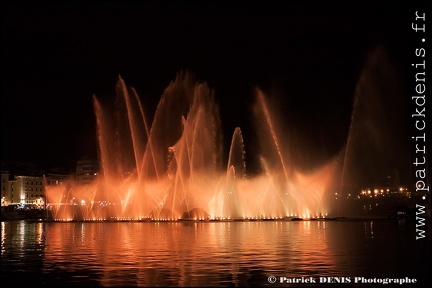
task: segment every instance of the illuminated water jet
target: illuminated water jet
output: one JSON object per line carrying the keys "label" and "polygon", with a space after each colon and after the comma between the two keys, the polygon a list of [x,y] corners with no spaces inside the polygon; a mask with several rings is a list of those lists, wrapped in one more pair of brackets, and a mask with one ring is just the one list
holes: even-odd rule
{"label": "illuminated water jet", "polygon": [[62,186],[47,188],[48,203],[52,203],[54,219],[85,220],[172,220],[185,219],[198,220],[273,219],[285,217],[300,217],[309,218],[322,217],[329,212],[325,197],[332,182],[336,165],[334,160],[308,173],[301,172],[291,163],[287,153],[282,148],[276,127],[263,93],[257,89],[255,111],[257,121],[263,126],[256,129],[260,135],[262,152],[260,156],[263,174],[248,176],[246,172],[246,161],[242,132],[239,127],[234,130],[225,167],[223,167],[222,137],[219,108],[215,101],[213,93],[205,83],[195,83],[189,73],[179,73],[175,81],[171,82],[164,92],[157,107],[152,124],[148,126],[142,103],[136,91],[119,78],[116,88],[116,99],[114,112],[106,108],[94,96],[94,109],[96,117],[101,169],[101,175],[90,184],[82,185],[71,181]]}

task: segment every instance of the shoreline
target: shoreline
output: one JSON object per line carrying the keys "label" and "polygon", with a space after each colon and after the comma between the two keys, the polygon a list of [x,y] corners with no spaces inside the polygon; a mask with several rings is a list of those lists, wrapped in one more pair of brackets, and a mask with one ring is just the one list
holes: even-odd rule
{"label": "shoreline", "polygon": [[[6,218],[2,217],[1,221],[22,221],[44,223],[118,223],[122,222],[131,223],[200,223],[235,222],[299,222],[306,221],[319,222],[336,221],[340,222],[365,221],[402,221],[413,222],[417,219],[407,217],[373,216],[352,216],[346,217],[343,216],[339,217],[315,218],[284,217],[282,218],[256,219],[244,219],[240,218],[236,219],[181,219],[173,220],[151,219],[126,219],[118,220],[120,219],[82,220],[75,220],[49,219],[41,217],[27,218]],[[426,223],[430,223],[431,217],[424,217]]]}

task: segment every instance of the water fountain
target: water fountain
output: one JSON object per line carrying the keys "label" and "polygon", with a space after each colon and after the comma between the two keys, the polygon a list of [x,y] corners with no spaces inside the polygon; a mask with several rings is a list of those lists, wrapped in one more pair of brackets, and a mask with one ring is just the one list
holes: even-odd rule
{"label": "water fountain", "polygon": [[[407,199],[412,198],[404,191],[409,191],[407,185],[410,181],[410,166],[412,162],[409,144],[410,135],[408,123],[410,123],[410,105],[403,79],[389,53],[382,45],[370,52],[355,87],[354,98],[350,127],[345,146],[342,150],[339,164],[340,190],[339,195],[341,200],[337,206],[338,214],[350,216],[358,212],[357,208],[361,209],[363,213],[380,213],[389,216],[398,205],[407,205]],[[353,203],[354,196],[360,198],[359,203]]]}
{"label": "water fountain", "polygon": [[[409,97],[405,97],[403,82],[387,52],[382,46],[370,52],[356,86],[350,130],[347,138],[344,157],[344,166],[341,180],[348,190],[354,187],[360,188],[366,185],[380,185],[392,168],[396,167],[400,169],[409,165],[410,161],[409,157],[404,158],[400,155],[409,155],[406,139],[410,138],[407,124],[410,119]],[[401,160],[406,162],[401,164]]]}
{"label": "water fountain", "polygon": [[189,73],[179,73],[165,90],[158,105],[151,126],[147,123],[144,108],[135,89],[128,87],[120,76],[116,88],[116,99],[114,111],[104,106],[94,96],[94,107],[97,123],[97,133],[100,151],[101,174],[92,184],[81,185],[69,180],[63,186],[47,187],[48,203],[61,203],[53,206],[53,218],[67,220],[164,220],[193,219],[208,220],[267,219],[289,217],[322,217],[327,214],[326,193],[332,183],[336,159],[308,173],[302,173],[291,164],[288,155],[283,149],[263,92],[257,89],[256,95],[255,116],[262,126],[259,130],[262,150],[260,157],[263,174],[247,177],[245,154],[242,132],[239,127],[234,130],[225,168],[223,166],[222,137],[220,115],[213,93],[205,83],[196,83]]}

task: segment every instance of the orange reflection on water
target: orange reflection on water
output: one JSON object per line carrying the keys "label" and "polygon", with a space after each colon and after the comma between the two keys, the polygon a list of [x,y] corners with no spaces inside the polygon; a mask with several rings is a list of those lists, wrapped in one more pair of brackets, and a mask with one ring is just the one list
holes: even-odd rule
{"label": "orange reflection on water", "polygon": [[326,225],[325,221],[263,221],[233,222],[124,222],[102,223],[79,222],[63,223],[47,223],[47,231],[46,260],[65,270],[93,269],[99,271],[101,284],[108,286],[123,284],[144,286],[159,283],[170,285],[193,286],[205,284],[209,279],[215,282],[222,281],[241,284],[244,280],[245,275],[254,271],[262,271],[268,274],[302,276],[306,271],[310,271],[309,275],[315,274],[323,275],[323,271],[336,271],[335,264],[327,244]]}

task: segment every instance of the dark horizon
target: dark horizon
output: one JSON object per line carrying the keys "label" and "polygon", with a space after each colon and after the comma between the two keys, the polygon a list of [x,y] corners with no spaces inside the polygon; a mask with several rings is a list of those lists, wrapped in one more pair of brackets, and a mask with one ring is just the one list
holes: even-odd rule
{"label": "dark horizon", "polygon": [[[2,133],[2,167],[4,162],[29,162],[47,171],[55,169],[73,170],[77,161],[85,157],[97,159],[96,126],[92,100],[94,95],[103,101],[113,101],[117,79],[120,75],[127,84],[136,89],[150,119],[164,90],[180,71],[189,71],[195,75],[198,82],[206,82],[214,90],[216,101],[219,105],[224,139],[224,160],[234,128],[241,127],[245,141],[247,166],[253,171],[256,167],[259,148],[255,144],[256,135],[252,117],[252,110],[256,88],[262,89],[271,102],[273,114],[290,145],[301,148],[294,159],[307,169],[342,152],[347,142],[356,89],[371,54],[378,50],[389,59],[376,64],[381,72],[392,71],[400,80],[397,87],[384,88],[383,102],[403,115],[397,119],[402,131],[410,131],[409,94],[412,76],[408,66],[412,59],[410,42],[415,35],[410,26],[416,6],[382,3],[367,8],[363,3],[345,4],[340,2],[284,3],[279,2],[223,3],[121,2],[93,3],[41,2],[2,2]],[[400,155],[401,159],[395,162],[401,172],[401,181],[410,182],[410,155]],[[400,137],[402,151],[407,148],[412,150],[408,133]],[[394,82],[384,79],[380,84],[393,87]],[[400,96],[397,100],[391,92],[400,89]]]}

